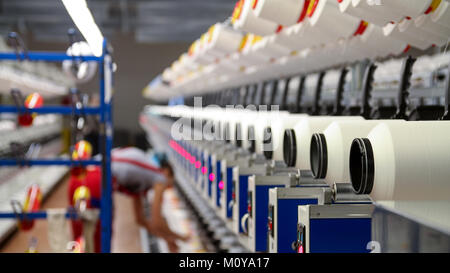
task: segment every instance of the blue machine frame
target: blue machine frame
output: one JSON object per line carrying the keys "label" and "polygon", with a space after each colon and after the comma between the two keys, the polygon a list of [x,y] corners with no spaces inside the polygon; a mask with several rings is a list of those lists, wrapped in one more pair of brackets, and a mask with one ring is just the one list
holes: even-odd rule
{"label": "blue machine frame", "polygon": [[370,204],[333,204],[331,205],[310,205],[298,206],[297,244],[296,248],[302,250],[298,253],[366,253],[371,250],[367,247],[371,241],[372,225],[372,213],[375,207]]}
{"label": "blue machine frame", "polygon": [[[99,107],[83,108],[83,114],[100,115],[101,130],[99,140],[100,149],[102,156],[102,160],[93,160],[79,161],[64,159],[44,159],[26,160],[4,159],[0,159],[0,166],[35,166],[58,165],[74,166],[87,165],[98,165],[102,166],[102,195],[100,207],[101,237],[101,251],[108,254],[111,250],[112,216],[112,184],[111,161],[111,151],[113,143],[112,96],[113,73],[112,62],[112,58],[108,51],[106,38],[103,42],[103,51],[101,56],[72,56],[68,55],[64,52],[46,52],[8,53],[0,53],[0,61],[4,60],[23,61],[21,60],[36,61],[59,62],[66,60],[94,61],[99,63],[99,81],[100,103]],[[51,113],[64,115],[71,114],[78,111],[71,107],[57,106],[44,106],[40,108],[32,109],[19,108],[9,105],[0,105],[0,113],[20,113],[26,111],[36,113],[47,114]],[[47,216],[46,212],[36,212],[34,213],[27,213],[26,217],[38,219],[43,219]],[[0,212],[0,218],[16,218],[17,214],[8,212]],[[68,214],[67,217],[73,217]]]}
{"label": "blue machine frame", "polygon": [[268,246],[269,252],[276,253],[294,253],[293,245],[296,241],[296,233],[298,206],[312,204],[323,204],[328,199],[327,194],[329,188],[323,187],[296,187],[294,188],[273,188],[269,189],[269,210],[268,214],[270,229],[269,227]]}
{"label": "blue machine frame", "polygon": [[279,187],[283,188],[288,187],[292,187],[294,186],[289,176],[268,176],[254,175],[249,178],[248,187],[248,197],[247,201],[249,205],[248,231],[249,235],[249,246],[250,250],[258,252],[266,252],[267,250],[268,215],[269,193],[269,189]]}
{"label": "blue machine frame", "polygon": [[251,175],[247,175],[239,174],[238,184],[236,185],[235,189],[236,203],[237,201],[238,210],[237,215],[238,219],[236,223],[239,227],[239,229],[238,227],[239,233],[244,233],[244,230],[241,224],[241,220],[248,211],[247,203],[248,195],[248,180],[250,176]]}
{"label": "blue machine frame", "polygon": [[225,186],[224,184],[224,189],[221,195],[223,199],[224,203],[222,205],[222,209],[224,212],[224,216],[227,220],[232,218],[233,209],[232,204],[235,198],[233,193],[234,193],[235,182],[233,182],[233,167],[228,167],[227,165],[226,170],[226,179],[224,180]]}
{"label": "blue machine frame", "polygon": [[223,178],[224,175],[227,175],[223,173],[222,166],[223,161],[221,160],[216,160],[215,168],[214,170],[215,178],[213,182],[214,193],[213,198],[215,202],[215,206],[218,208],[222,207],[221,206],[221,196],[222,192],[220,186],[220,182],[224,183]]}

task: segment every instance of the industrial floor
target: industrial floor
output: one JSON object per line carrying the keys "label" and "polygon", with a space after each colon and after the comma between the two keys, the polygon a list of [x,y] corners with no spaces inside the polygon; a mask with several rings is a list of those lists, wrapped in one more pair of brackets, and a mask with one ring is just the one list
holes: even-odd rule
{"label": "industrial floor", "polygon": [[[134,216],[132,212],[132,199],[120,194],[114,193],[114,208],[115,206],[113,229],[114,232],[112,240],[112,252],[121,253],[119,252],[136,253],[141,252],[140,235],[139,228],[134,221]],[[13,236],[3,247],[0,252],[11,253],[23,253],[28,249],[29,241],[33,235],[37,240],[37,252],[42,253],[52,252],[47,240],[47,222],[44,220],[35,221],[35,225],[31,231],[27,232],[16,232]],[[68,182],[67,180],[60,183],[46,200],[43,205],[43,209],[52,208],[60,208],[67,207],[68,203],[67,196]]]}

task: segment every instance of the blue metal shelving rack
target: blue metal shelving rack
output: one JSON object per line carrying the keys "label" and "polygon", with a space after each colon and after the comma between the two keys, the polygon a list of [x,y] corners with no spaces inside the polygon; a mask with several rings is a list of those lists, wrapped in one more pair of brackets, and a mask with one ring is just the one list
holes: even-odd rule
{"label": "blue metal shelving rack", "polygon": [[[16,53],[12,52],[4,53],[0,53],[0,61],[5,60],[12,60],[19,61],[23,60],[34,61],[61,62],[65,60],[96,61],[99,65],[99,79],[100,105],[96,107],[85,108],[82,110],[84,114],[100,116],[100,130],[99,145],[102,156],[101,160],[86,160],[80,161],[68,159],[35,159],[31,160],[13,159],[0,159],[0,166],[41,166],[56,165],[75,166],[98,165],[102,167],[102,194],[100,208],[101,234],[101,249],[103,253],[109,253],[111,249],[112,219],[112,185],[111,162],[111,153],[113,137],[112,106],[113,63],[112,58],[108,51],[106,38],[103,43],[103,52],[101,56],[72,56],[68,55],[64,52],[38,52]],[[4,105],[0,105],[0,113],[22,113],[26,111],[30,113],[50,114],[49,113],[69,115],[80,110],[71,107],[59,106],[44,106],[40,108],[33,109],[17,108],[16,106]],[[0,218],[10,218],[45,219],[47,214],[44,210],[39,212],[23,214],[16,214],[12,212],[0,212]],[[73,218],[77,216],[71,213],[67,213],[66,218]]]}

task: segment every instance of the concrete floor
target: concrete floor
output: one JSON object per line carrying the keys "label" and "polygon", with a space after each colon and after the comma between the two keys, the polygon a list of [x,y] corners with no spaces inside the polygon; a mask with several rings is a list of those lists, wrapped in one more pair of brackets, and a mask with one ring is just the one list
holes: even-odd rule
{"label": "concrete floor", "polygon": [[[132,212],[132,199],[121,194],[115,193],[114,196],[114,208],[115,206],[113,229],[114,232],[112,240],[112,252],[132,253],[141,252],[139,227],[134,223],[134,216]],[[11,253],[24,253],[28,247],[30,239],[34,236],[38,240],[37,249],[38,253],[43,253],[50,252],[51,250],[47,240],[47,221],[43,220],[39,220],[35,222],[33,229],[27,232],[16,232],[12,238],[4,245],[0,252]],[[49,197],[48,197],[43,205],[43,209],[52,208],[58,208],[67,207],[68,203],[67,197],[68,181],[61,182]]]}
{"label": "concrete floor", "polygon": [[119,253],[137,253],[141,252],[140,238],[140,234],[139,227],[135,222],[135,218],[133,212],[133,204],[131,198],[119,193],[114,193],[114,205],[115,209],[114,214],[113,233],[112,244],[112,252]]}

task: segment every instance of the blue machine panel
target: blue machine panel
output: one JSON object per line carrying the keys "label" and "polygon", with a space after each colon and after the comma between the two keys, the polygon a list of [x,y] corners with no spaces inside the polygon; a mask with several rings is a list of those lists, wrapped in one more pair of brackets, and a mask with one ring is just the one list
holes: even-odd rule
{"label": "blue machine panel", "polygon": [[329,219],[324,218],[324,219],[310,219],[309,238],[309,249],[310,253],[367,253],[371,251],[366,249],[367,243],[371,241],[371,218],[365,218]]}
{"label": "blue machine panel", "polygon": [[[196,183],[198,182],[199,174],[200,169],[196,167],[197,163],[198,162],[196,162],[193,167],[194,173],[193,172],[195,184]],[[195,149],[194,148],[194,153],[197,160],[198,160],[202,157],[199,156],[199,152]]]}
{"label": "blue machine panel", "polygon": [[[236,201],[239,202],[239,219],[243,219],[241,218],[247,213],[247,209],[248,189],[248,181],[249,175],[240,175],[239,178],[239,200]],[[239,225],[239,231],[240,233],[244,232],[241,225]]]}
{"label": "blue machine panel", "polygon": [[256,185],[254,194],[255,204],[254,212],[255,210],[255,215],[253,216],[255,225],[255,240],[256,244],[255,249],[257,251],[267,251],[267,245],[268,219],[267,214],[268,216],[269,192],[268,194],[270,188],[279,187],[285,187],[278,185]]}
{"label": "blue machine panel", "polygon": [[211,197],[212,195],[212,183],[209,178],[209,174],[212,173],[213,168],[212,167],[212,160],[211,156],[208,156],[207,163],[207,168],[206,181],[208,197]]}
{"label": "blue machine panel", "polygon": [[318,204],[318,199],[278,199],[278,208],[277,210],[278,216],[276,220],[277,222],[277,230],[274,232],[277,232],[278,238],[277,253],[296,253],[292,248],[292,243],[297,240],[297,233],[298,211],[298,206],[301,205]]}
{"label": "blue machine panel", "polygon": [[221,181],[222,181],[222,175],[221,162],[219,159],[216,163],[216,178],[215,176],[216,184],[216,190],[215,188],[216,194],[216,206],[219,207],[220,207],[221,190],[219,186]]}
{"label": "blue machine panel", "polygon": [[233,198],[233,168],[231,167],[227,167],[226,172],[227,170],[227,177],[226,181],[224,181],[226,184],[225,188],[226,192],[226,199],[224,204],[222,205],[226,206],[226,217],[228,218],[232,218],[232,207],[229,207],[229,205],[231,201]]}
{"label": "blue machine panel", "polygon": [[204,176],[202,170],[202,169],[206,164],[204,157],[204,152],[201,152],[201,168],[199,173],[200,177],[200,187],[203,191],[205,187],[205,185]]}

